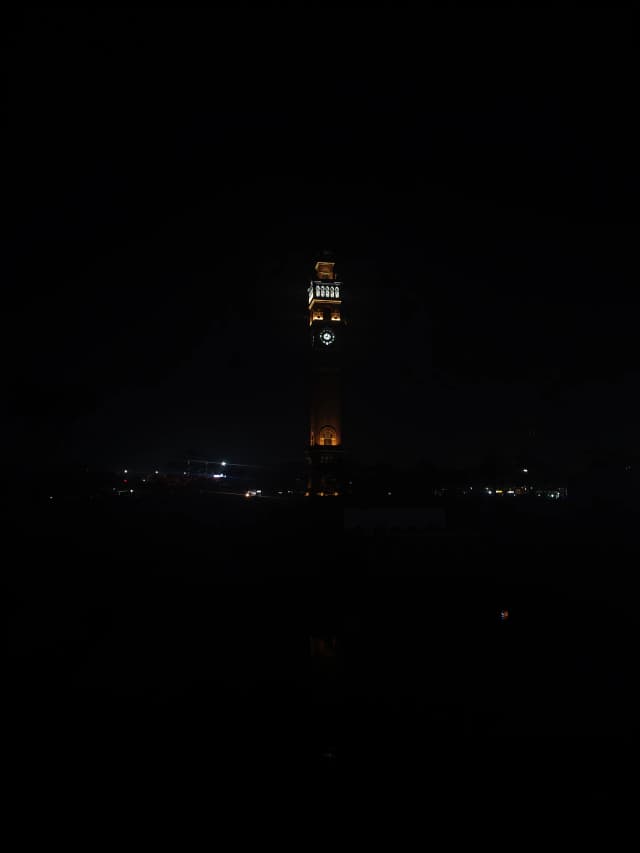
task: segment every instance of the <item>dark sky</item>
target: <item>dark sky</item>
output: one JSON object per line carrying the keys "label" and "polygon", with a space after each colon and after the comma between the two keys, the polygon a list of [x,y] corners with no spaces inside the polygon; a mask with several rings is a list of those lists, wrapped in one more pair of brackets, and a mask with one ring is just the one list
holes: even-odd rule
{"label": "dark sky", "polygon": [[575,468],[596,453],[639,454],[636,254],[638,217],[637,55],[629,12],[462,10],[424,17],[395,5],[386,10],[307,7],[305,11],[111,9],[26,11],[7,22],[2,40],[6,92],[3,270],[8,460],[34,464],[73,461],[112,467],[162,465],[191,453],[255,463],[302,458],[307,432],[305,372],[307,354],[306,287],[319,251],[333,248],[344,287],[350,346],[346,364],[345,439],[356,459],[464,464],[495,454],[529,452]]}

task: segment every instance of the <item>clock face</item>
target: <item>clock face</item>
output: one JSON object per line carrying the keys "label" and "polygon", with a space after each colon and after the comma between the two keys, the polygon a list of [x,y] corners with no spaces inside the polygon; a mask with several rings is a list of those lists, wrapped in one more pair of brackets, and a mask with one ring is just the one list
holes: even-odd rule
{"label": "clock face", "polygon": [[320,333],[319,338],[322,344],[326,346],[330,345],[334,342],[335,338],[335,334],[331,329],[325,328]]}

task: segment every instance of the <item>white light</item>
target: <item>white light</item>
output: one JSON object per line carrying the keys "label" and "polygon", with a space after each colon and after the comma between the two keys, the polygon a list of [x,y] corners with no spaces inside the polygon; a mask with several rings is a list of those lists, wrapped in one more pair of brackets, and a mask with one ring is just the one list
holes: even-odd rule
{"label": "white light", "polygon": [[523,467],[522,472],[527,473],[528,473],[528,468],[524,468]]}
{"label": "white light", "polygon": [[49,496],[49,499],[52,500],[53,498],[53,496]]}
{"label": "white light", "polygon": [[227,462],[226,464],[226,461],[222,461],[221,464],[222,466],[226,466]]}
{"label": "white light", "polygon": [[130,489],[130,493],[133,494],[134,492],[134,490],[132,489]]}
{"label": "white light", "polygon": [[126,474],[128,473],[128,469],[124,469],[124,473]]}
{"label": "white light", "polygon": [[157,470],[155,470],[155,474],[158,475],[159,473],[159,471]]}
{"label": "white light", "polygon": [[387,494],[390,496],[392,495],[392,492],[390,491],[389,490]]}

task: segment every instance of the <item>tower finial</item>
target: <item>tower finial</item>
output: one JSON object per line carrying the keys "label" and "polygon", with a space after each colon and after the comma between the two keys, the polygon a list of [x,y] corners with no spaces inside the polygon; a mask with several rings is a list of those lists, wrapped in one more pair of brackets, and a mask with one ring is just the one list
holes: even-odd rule
{"label": "tower finial", "polygon": [[333,281],[335,277],[333,268],[335,264],[333,252],[331,249],[324,248],[320,255],[320,260],[316,261],[315,268],[316,275],[319,280],[324,280]]}
{"label": "tower finial", "polygon": [[318,260],[315,265],[315,271],[318,280],[334,281],[334,262],[331,260]]}

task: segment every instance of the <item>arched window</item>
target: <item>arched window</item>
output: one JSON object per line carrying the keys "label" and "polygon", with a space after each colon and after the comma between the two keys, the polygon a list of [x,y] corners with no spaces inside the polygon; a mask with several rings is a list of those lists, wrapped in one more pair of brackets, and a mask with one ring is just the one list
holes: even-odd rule
{"label": "arched window", "polygon": [[322,427],[319,434],[319,442],[321,446],[335,446],[337,443],[337,434],[336,429],[332,427],[327,425]]}
{"label": "arched window", "polygon": [[330,296],[333,297],[334,297],[334,288],[332,285],[330,288]]}
{"label": "arched window", "polygon": [[339,287],[337,286],[335,286],[335,297],[338,298],[339,298]]}

